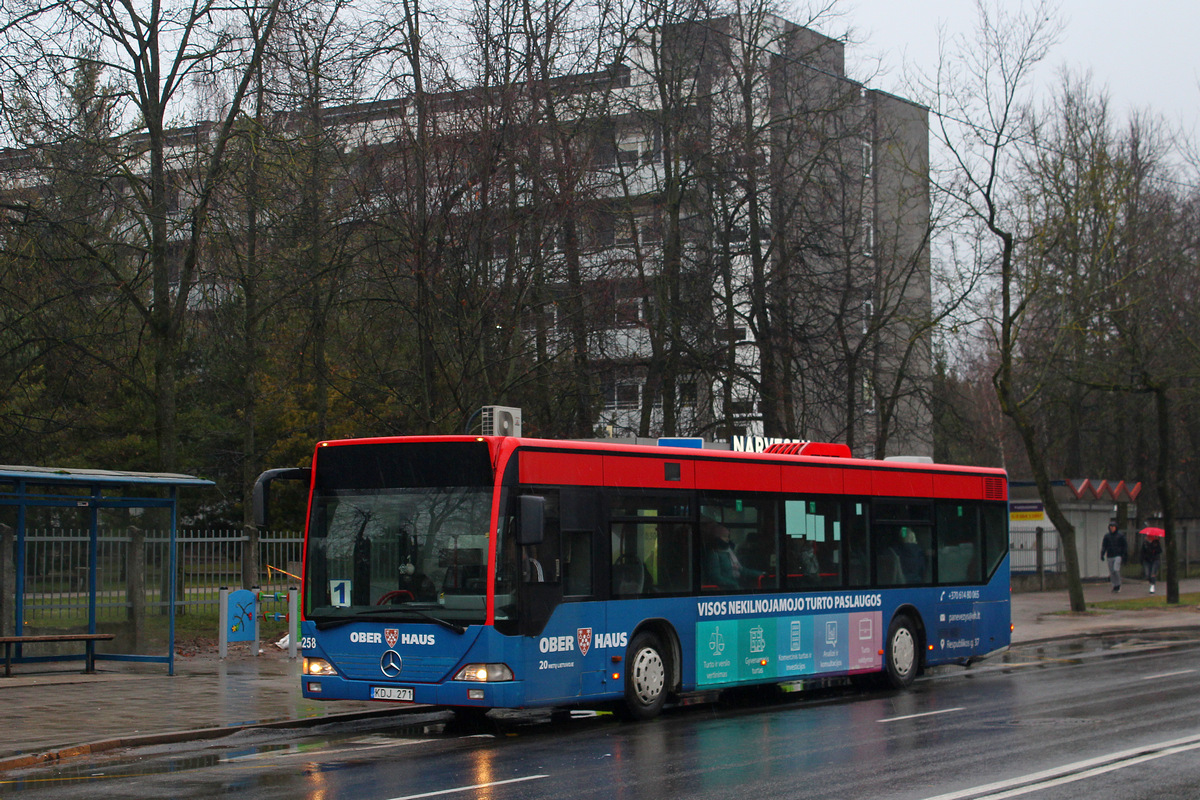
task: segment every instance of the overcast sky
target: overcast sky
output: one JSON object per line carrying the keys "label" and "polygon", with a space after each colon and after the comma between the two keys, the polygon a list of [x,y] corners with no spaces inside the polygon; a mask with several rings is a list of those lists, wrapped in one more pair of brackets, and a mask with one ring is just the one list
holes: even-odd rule
{"label": "overcast sky", "polygon": [[[1058,68],[1065,65],[1079,73],[1091,69],[1094,86],[1108,88],[1111,111],[1120,115],[1131,109],[1151,108],[1173,126],[1184,126],[1193,141],[1200,137],[1200,3],[1195,0],[1060,0],[1059,8],[1067,24],[1038,80],[1045,87],[1055,82]],[[971,34],[976,17],[974,0],[842,0],[843,27],[851,27],[859,43],[847,48],[848,67],[861,79],[871,59],[880,59],[888,73],[867,81],[870,87],[905,94],[900,84],[905,60],[929,71],[936,64],[938,25],[944,23],[947,33]],[[842,31],[821,30],[831,36]]]}

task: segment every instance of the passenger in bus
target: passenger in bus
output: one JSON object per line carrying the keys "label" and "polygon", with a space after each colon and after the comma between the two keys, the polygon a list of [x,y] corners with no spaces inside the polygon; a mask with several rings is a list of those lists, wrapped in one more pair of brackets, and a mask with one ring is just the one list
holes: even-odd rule
{"label": "passenger in bus", "polygon": [[898,558],[905,584],[917,584],[925,581],[926,553],[918,542],[915,532],[909,527],[902,527],[900,533],[900,542],[896,547]]}
{"label": "passenger in bus", "polygon": [[730,530],[713,520],[706,519],[700,524],[705,543],[704,576],[703,583],[725,589],[737,589],[753,583],[763,573],[743,565],[736,554],[736,548],[731,539]]}
{"label": "passenger in bus", "polygon": [[787,583],[790,588],[808,588],[819,584],[821,570],[815,544],[805,536],[789,536],[785,540],[787,562]]}
{"label": "passenger in bus", "polygon": [[815,544],[802,535],[797,539],[792,540],[794,556],[794,563],[799,569],[802,574],[816,578],[821,571],[815,549]]}

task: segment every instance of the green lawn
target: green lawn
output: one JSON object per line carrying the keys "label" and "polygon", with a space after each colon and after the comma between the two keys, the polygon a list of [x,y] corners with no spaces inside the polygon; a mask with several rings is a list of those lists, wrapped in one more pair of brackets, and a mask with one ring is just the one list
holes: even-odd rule
{"label": "green lawn", "polygon": [[[1137,610],[1151,608],[1166,608],[1167,604],[1165,596],[1165,585],[1160,582],[1158,587],[1162,590],[1161,594],[1122,598],[1087,604],[1089,608],[1108,610]],[[1180,597],[1179,606],[1200,604],[1200,593],[1182,593]]]}

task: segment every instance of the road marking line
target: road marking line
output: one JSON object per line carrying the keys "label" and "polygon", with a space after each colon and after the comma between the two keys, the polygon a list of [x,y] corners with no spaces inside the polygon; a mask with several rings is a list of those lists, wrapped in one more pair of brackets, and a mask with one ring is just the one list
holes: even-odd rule
{"label": "road marking line", "polygon": [[1200,748],[1200,736],[1191,736],[1113,753],[1005,780],[927,798],[925,800],[964,800],[969,797],[978,800],[1000,800],[1007,797],[1013,797],[1033,791],[1101,774],[1152,759]]}
{"label": "road marking line", "polygon": [[978,797],[974,800],[1003,800],[1087,779],[1163,757],[1193,750],[1200,749],[1200,743],[1196,743],[1189,746],[1176,747],[1130,759],[1120,762],[1051,780],[1033,784],[997,794],[986,795]]}
{"label": "road marking line", "polygon": [[438,796],[455,793],[516,783],[540,779],[550,777],[546,775],[532,775],[524,777],[478,784],[436,791],[393,798],[390,800],[417,800],[424,798]]}
{"label": "road marking line", "polygon": [[1141,680],[1150,680],[1160,678],[1172,677],[1180,675],[1189,674],[1196,672],[1195,668],[1194,669],[1183,670],[1158,674],[1154,675],[1143,676]]}
{"label": "road marking line", "polygon": [[878,723],[885,723],[920,718],[961,711],[963,711],[964,707],[956,707],[954,708],[920,713],[877,720]]}

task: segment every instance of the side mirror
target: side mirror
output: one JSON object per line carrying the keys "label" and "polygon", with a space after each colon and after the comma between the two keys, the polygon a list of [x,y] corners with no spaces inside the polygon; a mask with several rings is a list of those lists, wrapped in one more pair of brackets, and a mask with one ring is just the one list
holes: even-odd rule
{"label": "side mirror", "polygon": [[519,520],[518,543],[523,546],[540,544],[544,537],[545,498],[540,496],[523,495],[519,496]]}
{"label": "side mirror", "polygon": [[265,471],[259,475],[254,484],[252,495],[252,501],[254,525],[261,530],[268,528],[270,510],[269,503],[269,488],[271,482],[278,479],[304,481],[307,485],[311,480],[311,470],[307,468],[278,468]]}

